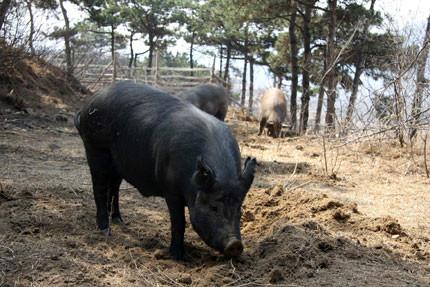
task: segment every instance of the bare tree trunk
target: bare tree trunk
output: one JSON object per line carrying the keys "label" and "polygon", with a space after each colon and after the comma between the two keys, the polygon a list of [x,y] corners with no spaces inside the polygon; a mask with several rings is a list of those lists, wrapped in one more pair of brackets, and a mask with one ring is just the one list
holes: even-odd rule
{"label": "bare tree trunk", "polygon": [[[190,51],[189,58],[190,56],[190,69],[192,69],[194,68],[193,51],[194,42],[195,36],[195,32],[193,31],[191,36]],[[189,75],[194,76],[194,74],[193,69]]]}
{"label": "bare tree trunk", "polygon": [[347,111],[344,128],[345,128],[345,133],[346,133],[352,119],[354,108],[355,110],[355,104],[358,92],[360,82],[360,78],[363,71],[363,57],[360,52],[359,58],[355,64],[356,68],[354,76],[352,90],[347,109]]}
{"label": "bare tree trunk", "polygon": [[246,88],[247,79],[246,81],[247,73],[247,67],[248,59],[247,54],[245,54],[244,59],[244,63],[242,79],[242,88],[241,101],[241,105],[242,107],[245,106]]}
{"label": "bare tree trunk", "polygon": [[154,48],[150,46],[148,57],[148,62],[147,66],[150,70],[152,68],[153,56],[153,54]]}
{"label": "bare tree trunk", "polygon": [[148,70],[149,74],[151,71],[153,59],[153,55],[155,47],[154,40],[154,36],[150,35],[149,36],[149,50],[148,59],[148,63],[147,67],[149,68]]}
{"label": "bare tree trunk", "polygon": [[115,53],[115,29],[114,25],[111,25],[111,54],[113,70],[112,77],[112,79],[113,83],[116,79],[117,75],[117,69]]}
{"label": "bare tree trunk", "polygon": [[399,140],[400,146],[404,148],[404,139],[402,127],[403,118],[402,116],[403,106],[403,102],[401,98],[401,92],[400,79],[397,79],[394,83],[394,97],[395,95],[394,108],[396,117],[397,125],[396,134]]}
{"label": "bare tree trunk", "polygon": [[73,65],[71,52],[70,39],[71,34],[69,18],[68,19],[67,11],[64,6],[63,1],[64,0],[59,0],[59,2],[62,13],[65,23],[65,30],[64,37],[65,47],[66,65],[66,69],[67,77],[71,78],[73,75]]}
{"label": "bare tree trunk", "polygon": [[28,38],[29,43],[30,53],[33,55],[35,55],[34,43],[34,35],[35,31],[34,24],[34,19],[32,7],[32,2],[31,0],[27,0],[26,2],[30,17],[30,29],[29,40]]}
{"label": "bare tree trunk", "polygon": [[3,0],[1,4],[0,5],[0,30],[1,30],[5,21],[5,19],[11,3],[11,0]]}
{"label": "bare tree trunk", "polygon": [[[324,102],[325,86],[326,80],[322,78],[322,82],[320,83],[319,90],[316,113],[315,121],[314,132],[318,132],[320,130],[320,126],[322,110],[323,102]],[[323,66],[323,71],[327,71],[327,64],[326,59],[327,61],[326,53],[327,53],[326,49],[324,49]]]}
{"label": "bare tree trunk", "polygon": [[311,38],[309,26],[310,25],[312,9],[312,3],[306,1],[305,6],[305,11],[303,21],[303,30],[304,52],[304,63],[302,71],[302,90],[301,106],[300,121],[299,130],[300,134],[306,133],[309,114],[310,88],[310,78],[309,73],[311,61]]}
{"label": "bare tree trunk", "polygon": [[210,78],[211,78],[210,81],[212,83],[216,82],[215,81],[215,73],[216,59],[216,55],[214,55],[213,60],[213,61],[211,69]]}
{"label": "bare tree trunk", "polygon": [[298,75],[299,71],[298,60],[297,38],[296,35],[296,22],[297,8],[297,4],[296,0],[291,0],[290,5],[291,13],[289,29],[290,43],[291,67],[292,76],[291,83],[291,98],[290,102],[291,122],[291,130],[295,131],[297,127],[297,97]]}
{"label": "bare tree trunk", "polygon": [[231,47],[228,43],[227,48],[226,62],[224,72],[224,81],[227,83],[229,79],[229,72],[231,56]]}
{"label": "bare tree trunk", "polygon": [[218,78],[219,76],[221,80],[222,78],[222,57],[224,56],[223,54],[222,45],[220,45],[219,50],[219,65]]}
{"label": "bare tree trunk", "polygon": [[136,31],[132,30],[130,32],[129,42],[130,54],[128,65],[128,69],[127,74],[128,78],[134,78],[134,73],[133,64],[135,61],[135,55],[133,47],[133,37]]}
{"label": "bare tree trunk", "polygon": [[223,45],[220,45],[219,52],[220,56],[219,67],[219,78],[222,78],[223,62]]}
{"label": "bare tree trunk", "polygon": [[129,43],[130,51],[130,56],[128,66],[131,69],[132,68],[134,60],[134,56],[133,41],[133,37],[135,33],[136,32],[132,31],[130,33]]}
{"label": "bare tree trunk", "polygon": [[155,55],[155,69],[154,78],[155,84],[156,86],[159,82],[160,78],[159,70],[160,72],[160,51],[161,50],[157,49]]}
{"label": "bare tree trunk", "polygon": [[[344,128],[344,133],[347,133],[350,125],[355,107],[355,104],[357,96],[360,83],[360,78],[364,70],[364,65],[365,59],[364,55],[360,51],[357,57],[355,64],[356,69],[353,81],[353,85],[351,94],[348,105]],[[369,18],[364,25],[363,38],[364,40],[368,31],[370,20]],[[372,0],[370,8],[371,15],[373,16],[375,0]]]}
{"label": "bare tree trunk", "polygon": [[250,75],[249,92],[249,112],[252,113],[253,103],[254,85],[254,60],[251,56],[249,60],[250,64]]}
{"label": "bare tree trunk", "polygon": [[335,45],[336,19],[336,12],[337,0],[328,0],[328,5],[330,16],[329,25],[329,29],[327,45],[327,65],[330,70],[327,75],[328,90],[327,93],[327,110],[325,119],[328,131],[333,131],[335,128],[335,120],[336,114],[335,110],[336,92],[336,81],[335,58]]}
{"label": "bare tree trunk", "polygon": [[277,88],[281,89],[282,85],[283,85],[283,81],[282,77],[279,77],[279,82],[278,80]]}
{"label": "bare tree trunk", "polygon": [[430,17],[429,15],[426,31],[426,33],[423,44],[423,50],[421,53],[417,62],[417,71],[416,90],[412,107],[412,126],[409,132],[409,138],[412,140],[416,135],[418,126],[420,123],[421,109],[423,97],[422,95],[424,87],[426,86],[425,71],[426,63],[430,48]]}
{"label": "bare tree trunk", "polygon": [[325,89],[324,86],[324,82],[320,84],[319,91],[316,113],[316,114],[314,131],[317,132],[320,130],[320,125],[322,109],[324,98]]}

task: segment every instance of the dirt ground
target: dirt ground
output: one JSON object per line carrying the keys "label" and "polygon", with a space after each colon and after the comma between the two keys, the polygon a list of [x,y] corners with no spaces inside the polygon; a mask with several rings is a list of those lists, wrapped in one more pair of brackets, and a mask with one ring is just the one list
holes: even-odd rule
{"label": "dirt ground", "polygon": [[237,113],[230,112],[228,123],[238,138],[243,156],[254,155],[259,162],[256,178],[243,207],[242,231],[245,247],[244,255],[234,260],[226,259],[205,245],[188,224],[186,232],[186,257],[184,262],[176,262],[160,256],[160,251],[168,247],[170,235],[168,213],[163,198],[142,198],[139,193],[126,183],[121,186],[120,200],[125,226],[114,225],[112,237],[106,238],[97,231],[95,225],[95,205],[92,195],[91,182],[82,144],[73,126],[70,114],[60,119],[50,116],[40,116],[10,111],[0,113],[0,286],[290,286],[430,286],[430,180],[426,178],[419,149],[414,153],[400,148],[390,141],[371,141],[334,148],[342,143],[334,141],[326,141],[327,173],[325,168],[322,138],[310,137],[274,139],[263,136],[257,138],[257,123],[238,120]]}

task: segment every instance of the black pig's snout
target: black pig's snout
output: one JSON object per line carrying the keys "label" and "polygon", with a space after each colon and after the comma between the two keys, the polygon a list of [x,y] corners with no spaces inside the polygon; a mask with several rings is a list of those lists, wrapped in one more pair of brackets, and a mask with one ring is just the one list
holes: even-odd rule
{"label": "black pig's snout", "polygon": [[223,253],[228,257],[237,257],[241,255],[243,251],[243,245],[241,241],[237,239],[231,239],[227,244],[225,248]]}

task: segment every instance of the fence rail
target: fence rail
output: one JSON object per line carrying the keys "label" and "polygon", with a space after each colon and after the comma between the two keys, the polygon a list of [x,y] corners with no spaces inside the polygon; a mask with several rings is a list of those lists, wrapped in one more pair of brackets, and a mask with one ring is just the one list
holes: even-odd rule
{"label": "fence rail", "polygon": [[[74,75],[85,85],[92,90],[96,90],[117,80],[131,80],[155,86],[169,92],[174,94],[184,89],[205,83],[215,83],[227,87],[228,84],[216,75],[214,67],[210,68],[200,67],[195,68],[173,67],[159,67],[159,56],[157,52],[156,54],[154,66],[150,68],[140,66],[138,67],[131,67],[120,65],[117,60],[104,65],[94,64],[90,62],[86,64],[79,64],[74,67]],[[57,63],[60,67],[65,63]]]}

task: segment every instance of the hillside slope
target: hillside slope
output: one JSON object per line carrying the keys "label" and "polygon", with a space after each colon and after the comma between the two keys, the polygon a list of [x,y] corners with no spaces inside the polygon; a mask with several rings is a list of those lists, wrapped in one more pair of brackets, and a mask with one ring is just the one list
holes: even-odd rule
{"label": "hillside slope", "polygon": [[28,113],[43,114],[53,114],[61,112],[66,113],[74,112],[84,96],[88,92],[75,78],[67,79],[65,72],[61,69],[50,64],[40,58],[30,56],[19,50],[0,43],[0,112],[3,113],[21,111]]}

